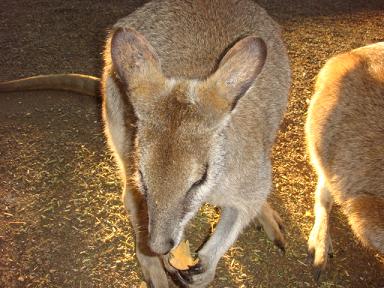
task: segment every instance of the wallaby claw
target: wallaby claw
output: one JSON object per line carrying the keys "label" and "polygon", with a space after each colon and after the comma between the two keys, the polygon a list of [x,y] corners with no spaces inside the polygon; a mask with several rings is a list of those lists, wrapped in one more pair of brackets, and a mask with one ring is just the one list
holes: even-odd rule
{"label": "wallaby claw", "polygon": [[176,270],[178,271],[173,272],[172,275],[175,281],[177,281],[177,285],[178,284],[182,287],[188,287],[188,286],[191,281],[191,279],[185,279],[180,273],[180,271]]}
{"label": "wallaby claw", "polygon": [[192,266],[187,270],[177,270],[175,273],[178,281],[179,280],[184,286],[188,286],[188,285],[193,283],[193,276],[197,274],[200,274],[204,272],[204,269],[203,264],[202,266],[200,262],[193,266]]}
{"label": "wallaby claw", "polygon": [[204,268],[202,264],[199,261],[198,263],[193,266],[192,266],[187,270],[185,270],[189,273],[194,274],[192,275],[199,274],[200,274],[204,272]]}
{"label": "wallaby claw", "polygon": [[319,282],[320,277],[326,267],[329,258],[334,258],[334,252],[331,238],[329,234],[322,235],[321,237],[317,236],[319,235],[318,230],[312,229],[310,237],[308,241],[308,256],[307,258],[309,263],[313,264],[313,269],[314,281]]}
{"label": "wallaby claw", "polygon": [[286,226],[282,224],[282,222],[277,221],[278,226],[282,233],[285,233],[286,232],[285,227]]}
{"label": "wallaby claw", "polygon": [[176,271],[175,274],[176,272],[177,279],[183,286],[188,287],[188,286],[192,281],[192,277],[189,275],[185,274],[180,271]]}
{"label": "wallaby claw", "polygon": [[313,274],[313,275],[315,282],[319,282],[320,277],[323,271],[324,270],[320,267],[314,267]]}
{"label": "wallaby claw", "polygon": [[193,266],[192,266],[187,270],[183,270],[179,271],[183,276],[183,277],[188,279],[192,279],[192,275],[193,276],[197,274],[200,274],[204,272],[204,269],[200,262]]}
{"label": "wallaby claw", "polygon": [[283,241],[280,239],[276,239],[275,238],[274,243],[281,251],[283,255],[284,255],[286,251],[285,249],[285,245],[284,241]]}
{"label": "wallaby claw", "polygon": [[[316,264],[315,258],[316,254],[316,250],[313,248],[310,249],[308,249],[307,256],[307,260],[309,263],[313,263],[313,276],[315,281],[318,282],[319,282],[321,274],[322,274],[325,268],[327,262],[321,261]],[[327,254],[329,258],[331,258],[335,255],[333,255],[333,251],[329,251]]]}

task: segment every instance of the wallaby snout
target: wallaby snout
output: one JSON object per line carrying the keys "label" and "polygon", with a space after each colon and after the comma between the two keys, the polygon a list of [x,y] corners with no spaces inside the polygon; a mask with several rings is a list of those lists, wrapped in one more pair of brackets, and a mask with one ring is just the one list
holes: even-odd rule
{"label": "wallaby snout", "polygon": [[166,255],[175,245],[175,241],[174,239],[167,236],[163,237],[150,233],[149,244],[151,251],[159,255]]}
{"label": "wallaby snout", "polygon": [[167,254],[174,246],[178,244],[181,238],[183,231],[183,227],[181,227],[181,220],[177,213],[178,212],[174,207],[175,211],[167,211],[167,207],[163,206],[159,203],[156,208],[150,203],[148,205],[148,214],[149,220],[148,231],[149,235],[148,240],[148,244],[152,252],[161,255]]}

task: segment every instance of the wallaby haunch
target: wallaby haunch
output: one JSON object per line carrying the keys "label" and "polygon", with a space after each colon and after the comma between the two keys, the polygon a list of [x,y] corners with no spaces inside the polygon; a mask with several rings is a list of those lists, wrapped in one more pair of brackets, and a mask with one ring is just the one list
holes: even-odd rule
{"label": "wallaby haunch", "polygon": [[[236,1],[232,0],[188,1],[165,0],[150,2],[115,24],[108,38],[104,55],[105,65],[102,81],[103,113],[106,135],[123,172],[124,180],[123,199],[136,234],[136,253],[146,281],[153,287],[168,287],[167,270],[175,275],[182,284],[191,287],[205,287],[213,280],[218,261],[234,242],[243,228],[253,220],[257,220],[277,246],[284,250],[281,218],[266,202],[272,186],[270,152],[286,106],[290,82],[290,71],[287,53],[281,37],[279,27],[262,8],[250,0]],[[175,271],[168,263],[168,252],[181,241],[186,224],[195,214],[204,201],[221,207],[221,218],[212,236],[198,252],[199,263],[186,271]],[[76,88],[60,84],[69,78],[60,74],[52,85],[50,76],[40,76],[31,80],[42,83],[37,89],[49,88],[79,91],[85,82],[84,93],[90,94],[97,89],[97,78],[71,76]],[[0,90],[13,90],[22,85],[24,89],[33,89],[37,86],[28,79],[0,84]]]}
{"label": "wallaby haunch", "polygon": [[321,70],[316,81],[315,92],[309,107],[306,125],[306,135],[308,149],[312,163],[318,175],[318,180],[315,198],[315,222],[308,241],[309,255],[314,258],[315,276],[319,280],[320,273],[326,266],[327,256],[333,253],[329,228],[329,214],[334,200],[339,204],[346,215],[354,232],[364,245],[373,247],[382,253],[384,252],[384,102],[384,41],[338,55],[330,59]]}

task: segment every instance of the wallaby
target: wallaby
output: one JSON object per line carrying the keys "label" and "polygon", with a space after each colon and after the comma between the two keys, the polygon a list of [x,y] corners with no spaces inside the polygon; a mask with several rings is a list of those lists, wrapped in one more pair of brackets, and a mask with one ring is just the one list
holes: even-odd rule
{"label": "wallaby", "polygon": [[326,266],[328,254],[333,255],[329,226],[329,216],[333,201],[341,205],[342,210],[347,216],[353,231],[363,244],[373,247],[382,253],[384,252],[384,99],[384,41],[350,51],[336,56],[330,59],[321,70],[316,81],[315,92],[309,107],[305,130],[308,150],[311,161],[318,175],[318,180],[315,196],[315,222],[309,237],[308,243],[309,255],[314,260],[315,278],[318,280],[322,271]]}
{"label": "wallaby", "polygon": [[[120,165],[124,178],[123,200],[136,234],[136,253],[146,281],[153,287],[168,287],[167,270],[175,275],[182,284],[189,287],[205,287],[213,280],[218,261],[234,242],[244,227],[254,220],[259,222],[276,245],[284,249],[281,218],[268,204],[267,199],[272,187],[270,152],[286,107],[290,82],[290,71],[287,53],[281,37],[280,28],[261,7],[250,0],[236,1],[232,0],[188,1],[165,0],[150,2],[116,23],[108,37],[104,54],[105,66],[102,78],[103,114],[107,139]],[[185,271],[177,271],[168,264],[168,252],[181,241],[186,224],[195,214],[204,201],[221,207],[221,218],[213,234],[198,252],[199,263]],[[37,85],[30,81],[40,82],[39,90],[43,87],[77,91],[84,89],[86,94],[95,94],[98,79],[75,75],[58,75],[52,85],[51,76],[39,76],[35,78],[10,82],[0,85],[1,90],[34,89]],[[80,82],[66,85],[59,84],[72,77],[68,82]]]}

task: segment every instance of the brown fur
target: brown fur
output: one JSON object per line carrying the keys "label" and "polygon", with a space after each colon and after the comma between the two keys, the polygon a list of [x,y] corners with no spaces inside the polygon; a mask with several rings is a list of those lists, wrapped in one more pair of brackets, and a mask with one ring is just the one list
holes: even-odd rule
{"label": "brown fur", "polygon": [[384,197],[378,197],[365,195],[350,199],[348,199],[343,206],[343,211],[348,217],[349,222],[354,232],[364,245],[372,247],[384,253],[384,223],[383,225],[384,217]]}
{"label": "brown fur", "polygon": [[306,126],[306,133],[308,148],[312,162],[319,176],[315,207],[316,220],[309,239],[309,251],[315,254],[314,264],[322,270],[326,263],[326,255],[331,246],[328,228],[328,213],[330,212],[333,199],[342,206],[344,212],[347,216],[353,230],[363,243],[384,253],[384,123],[383,119],[384,103],[384,42],[354,50],[350,52],[336,56],[329,60],[320,72],[316,84],[315,92],[309,108]]}

